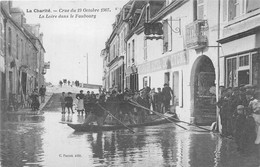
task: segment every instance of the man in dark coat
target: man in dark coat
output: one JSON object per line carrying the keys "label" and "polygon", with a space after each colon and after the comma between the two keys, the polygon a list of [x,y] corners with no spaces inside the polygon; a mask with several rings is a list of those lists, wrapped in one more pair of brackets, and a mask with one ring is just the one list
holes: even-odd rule
{"label": "man in dark coat", "polygon": [[170,101],[174,98],[174,94],[172,89],[169,87],[168,83],[166,83],[165,82],[164,87],[162,90],[163,98],[163,102],[165,110],[165,112],[170,111]]}

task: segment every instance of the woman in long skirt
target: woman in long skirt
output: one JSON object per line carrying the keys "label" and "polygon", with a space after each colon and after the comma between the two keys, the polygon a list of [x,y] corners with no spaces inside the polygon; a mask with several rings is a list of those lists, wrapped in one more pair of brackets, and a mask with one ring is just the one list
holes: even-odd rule
{"label": "woman in long skirt", "polygon": [[255,144],[260,144],[260,91],[255,92],[255,93],[254,97],[256,98],[249,103],[249,108],[251,108],[253,112],[253,114],[252,114],[255,121],[256,127],[256,137],[257,135],[255,142]]}
{"label": "woman in long skirt", "polygon": [[78,99],[77,106],[77,110],[79,116],[81,112],[82,116],[83,115],[84,107],[84,97],[83,90],[80,90],[80,94],[77,94],[76,97],[77,101]]}

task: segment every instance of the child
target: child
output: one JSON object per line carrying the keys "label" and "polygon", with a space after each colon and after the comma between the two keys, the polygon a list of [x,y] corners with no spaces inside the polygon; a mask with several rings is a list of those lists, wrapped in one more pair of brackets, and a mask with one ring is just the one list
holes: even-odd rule
{"label": "child", "polygon": [[71,95],[73,93],[69,92],[68,91],[68,96],[65,97],[65,106],[68,110],[68,114],[70,114],[70,108],[73,114],[74,113],[73,110],[73,99]]}
{"label": "child", "polygon": [[235,117],[235,125],[234,132],[235,140],[238,146],[238,151],[244,151],[245,143],[245,130],[246,116],[244,112],[244,106],[242,105],[238,105],[237,108],[237,113]]}
{"label": "child", "polygon": [[65,114],[65,92],[62,92],[62,97],[61,95],[60,100],[62,111],[62,112],[60,113]]}

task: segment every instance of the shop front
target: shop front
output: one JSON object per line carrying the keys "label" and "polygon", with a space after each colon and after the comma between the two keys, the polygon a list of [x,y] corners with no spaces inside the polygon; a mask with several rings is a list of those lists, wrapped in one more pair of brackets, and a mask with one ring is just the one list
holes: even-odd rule
{"label": "shop front", "polygon": [[224,56],[221,58],[224,65],[223,64],[224,70],[224,75],[223,79],[226,87],[237,87],[245,85],[259,85],[260,83],[260,48],[255,46],[260,46],[259,40],[257,40],[260,35],[260,34],[254,34],[245,37],[222,43],[223,53],[224,51]]}

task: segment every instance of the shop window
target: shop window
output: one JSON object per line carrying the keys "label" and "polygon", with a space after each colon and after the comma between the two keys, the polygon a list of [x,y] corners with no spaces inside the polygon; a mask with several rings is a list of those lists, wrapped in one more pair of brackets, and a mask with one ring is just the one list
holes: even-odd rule
{"label": "shop window", "polygon": [[260,54],[258,53],[253,53],[252,56],[252,84],[255,85],[260,84]]}
{"label": "shop window", "polygon": [[246,56],[240,56],[239,59],[239,67],[248,66],[249,64],[249,55],[244,55]]}
{"label": "shop window", "polygon": [[227,64],[226,62],[227,66],[227,79],[226,77],[227,82],[227,86],[230,87],[235,87],[236,85],[236,77],[237,67],[236,60],[237,62],[236,56],[235,58],[231,58],[227,59]]}
{"label": "shop window", "polygon": [[248,70],[244,70],[238,71],[238,86],[242,85],[246,85],[249,84],[250,74],[249,76],[250,73],[249,68]]}

